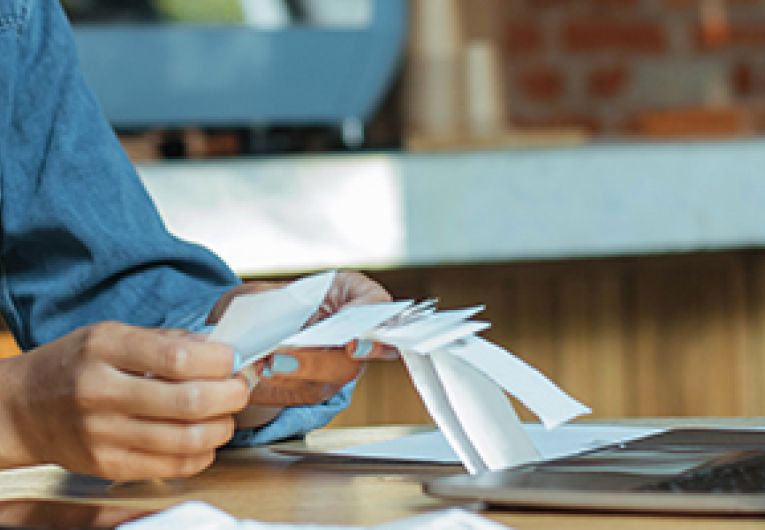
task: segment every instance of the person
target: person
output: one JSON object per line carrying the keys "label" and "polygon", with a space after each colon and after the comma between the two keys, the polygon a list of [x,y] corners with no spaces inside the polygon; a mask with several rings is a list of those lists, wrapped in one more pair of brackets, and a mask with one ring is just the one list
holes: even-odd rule
{"label": "person", "polygon": [[[171,237],[82,78],[68,21],[58,2],[43,0],[5,0],[0,5],[0,310],[25,354],[0,361],[0,468],[53,462],[75,472],[122,480],[189,476],[211,464],[217,448],[227,443],[250,445],[305,432],[322,425],[346,405],[363,363],[342,349],[317,352],[293,351],[271,366],[272,377],[262,379],[251,393],[242,378],[232,376],[233,353],[227,345],[205,340],[198,332],[217,321],[234,296],[275,287],[267,283],[241,283],[224,263],[206,249]],[[323,307],[330,313],[347,304],[389,300],[384,288],[358,273],[339,272]]]}

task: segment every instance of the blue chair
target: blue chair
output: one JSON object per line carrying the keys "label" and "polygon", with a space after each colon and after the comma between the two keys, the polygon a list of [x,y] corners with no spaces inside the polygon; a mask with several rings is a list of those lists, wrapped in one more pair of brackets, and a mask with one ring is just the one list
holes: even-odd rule
{"label": "blue chair", "polygon": [[75,35],[85,76],[98,97],[109,120],[117,127],[177,126],[190,125],[204,126],[309,125],[337,125],[349,120],[367,121],[375,111],[393,78],[403,51],[407,30],[407,0],[370,0],[373,4],[372,19],[368,27],[360,28],[293,27],[277,30],[261,30],[243,25],[135,24],[93,24],[75,25]]}

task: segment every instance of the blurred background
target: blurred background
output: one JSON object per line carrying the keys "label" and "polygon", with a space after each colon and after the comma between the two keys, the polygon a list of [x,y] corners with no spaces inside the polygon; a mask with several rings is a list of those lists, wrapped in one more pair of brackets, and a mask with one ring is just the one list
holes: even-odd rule
{"label": "blurred background", "polygon": [[[323,268],[359,267],[386,285],[397,298],[439,297],[442,307],[486,303],[487,337],[518,353],[592,408],[596,417],[765,415],[765,140],[765,0],[108,0],[63,0],[74,26],[84,73],[173,232],[212,247],[245,279],[288,277]],[[428,422],[428,417],[398,363],[373,363],[360,383],[353,405],[334,425]]]}

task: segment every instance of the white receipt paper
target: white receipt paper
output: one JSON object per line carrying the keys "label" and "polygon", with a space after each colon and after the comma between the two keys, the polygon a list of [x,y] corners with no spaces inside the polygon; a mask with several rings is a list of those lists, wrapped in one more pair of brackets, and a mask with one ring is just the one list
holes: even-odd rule
{"label": "white receipt paper", "polygon": [[337,347],[356,339],[377,341],[397,348],[427,409],[444,436],[470,473],[502,469],[539,459],[540,453],[522,426],[505,393],[511,394],[537,416],[546,428],[554,428],[582,414],[589,413],[589,409],[565,393],[541,373],[508,351],[476,335],[490,324],[471,320],[483,307],[437,312],[430,301],[415,305],[411,300],[367,305],[350,305],[322,321],[307,327],[306,323],[319,308],[334,280],[334,273],[328,272],[306,277],[282,288],[235,298],[209,338],[230,344],[238,353],[237,371],[281,348]]}
{"label": "white receipt paper", "polygon": [[305,524],[268,523],[251,520],[238,520],[232,516],[208,504],[197,501],[190,501],[170,508],[164,511],[119,526],[116,530],[163,530],[172,529],[197,530],[407,530],[506,530],[507,527],[465,510],[455,508],[429,513],[370,527]]}

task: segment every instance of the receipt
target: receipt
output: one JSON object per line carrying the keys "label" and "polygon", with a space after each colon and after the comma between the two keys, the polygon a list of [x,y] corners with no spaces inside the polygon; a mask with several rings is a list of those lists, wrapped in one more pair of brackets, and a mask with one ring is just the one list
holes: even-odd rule
{"label": "receipt", "polygon": [[281,288],[235,298],[209,339],[229,343],[238,353],[237,369],[241,369],[278,349],[341,347],[357,338],[383,343],[398,349],[414,384],[429,413],[470,473],[502,469],[538,459],[539,453],[523,428],[505,392],[515,397],[541,420],[545,427],[553,428],[580,415],[590,413],[590,409],[567,394],[540,372],[503,348],[477,336],[490,323],[471,319],[483,310],[483,306],[437,312],[434,299],[419,303],[408,300],[366,305],[349,305],[324,320],[307,327],[306,323],[319,308],[334,280],[334,272],[329,272],[306,277]]}
{"label": "receipt", "polygon": [[172,529],[195,530],[452,530],[498,530],[508,528],[476,514],[457,508],[428,513],[371,527],[280,523],[269,523],[252,520],[238,520],[225,512],[206,503],[198,501],[191,501],[180,504],[158,513],[118,526],[116,530],[163,530]]}

